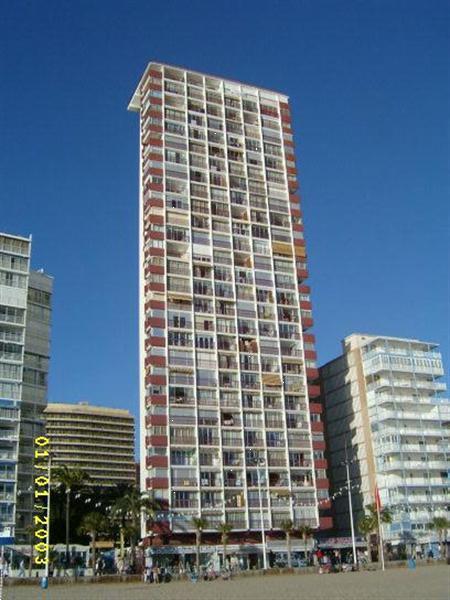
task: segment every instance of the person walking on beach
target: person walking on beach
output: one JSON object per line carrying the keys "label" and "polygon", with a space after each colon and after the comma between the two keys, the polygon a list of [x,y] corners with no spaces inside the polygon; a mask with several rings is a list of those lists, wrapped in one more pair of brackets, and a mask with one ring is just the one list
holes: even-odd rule
{"label": "person walking on beach", "polygon": [[25,576],[25,563],[23,558],[20,562],[19,567],[19,576],[20,578],[24,578]]}
{"label": "person walking on beach", "polygon": [[160,583],[160,570],[158,566],[156,564],[153,568],[152,573],[153,571],[153,582],[156,583]]}

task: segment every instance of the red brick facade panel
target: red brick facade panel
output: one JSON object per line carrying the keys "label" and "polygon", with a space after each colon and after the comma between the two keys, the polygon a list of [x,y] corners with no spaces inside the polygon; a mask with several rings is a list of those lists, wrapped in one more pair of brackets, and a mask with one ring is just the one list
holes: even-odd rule
{"label": "red brick facade panel", "polygon": [[324,450],[326,449],[325,442],[323,441],[314,440],[312,441],[313,449],[316,450]]}
{"label": "red brick facade panel", "polygon": [[297,276],[300,281],[303,281],[308,278],[309,274],[307,270],[305,269],[297,269]]}
{"label": "red brick facade panel", "polygon": [[167,467],[168,465],[168,457],[164,456],[152,456],[146,458],[146,463],[147,467]]}
{"label": "red brick facade panel", "polygon": [[313,325],[313,319],[304,317],[302,317],[302,326],[304,330],[311,328]]}
{"label": "red brick facade panel", "polygon": [[150,481],[150,487],[153,489],[168,489],[169,485],[168,479],[166,478],[158,477],[160,478],[151,478]]}
{"label": "red brick facade panel", "polygon": [[324,430],[324,426],[323,422],[319,421],[312,421],[311,424],[311,431],[314,432],[323,432]]}
{"label": "red brick facade panel", "polygon": [[162,184],[154,183],[150,183],[145,187],[148,189],[155,191],[163,192],[163,186]]}
{"label": "red brick facade panel", "polygon": [[321,479],[316,479],[316,485],[318,489],[328,489],[330,485],[329,482],[329,480],[325,478]]}
{"label": "red brick facade panel", "polygon": [[146,402],[147,405],[154,405],[163,406],[167,405],[167,397],[164,395],[158,394],[154,394],[147,397]]}
{"label": "red brick facade panel", "polygon": [[145,360],[145,364],[146,366],[151,365],[159,367],[164,367],[166,366],[166,362],[165,357],[161,356],[147,356]]}
{"label": "red brick facade panel", "polygon": [[165,254],[165,252],[163,248],[152,248],[154,247],[150,248],[150,255],[153,256],[164,256]]}
{"label": "red brick facade panel", "polygon": [[167,416],[165,415],[151,415],[146,417],[146,422],[147,426],[153,425],[157,425],[162,426],[167,425]]}
{"label": "red brick facade panel", "polygon": [[145,439],[148,440],[147,447],[150,446],[167,447],[168,445],[168,440],[167,436],[163,435],[154,435],[146,437],[148,438]]}
{"label": "red brick facade panel", "polygon": [[[150,198],[148,201],[148,206],[151,208],[155,207],[156,208],[163,208],[164,206],[164,202],[162,199],[158,198]],[[146,203],[146,208],[147,206],[147,201]]]}
{"label": "red brick facade panel", "polygon": [[319,373],[318,369],[308,369],[307,367],[306,371],[306,375],[308,380],[314,381],[314,380],[318,379],[319,375]]}
{"label": "red brick facade panel", "polygon": [[327,517],[320,517],[319,521],[320,525],[319,526],[321,530],[330,529],[332,529],[333,526],[333,522],[332,517]]}
{"label": "red brick facade panel", "polygon": [[155,385],[166,385],[167,381],[166,376],[162,375],[152,375],[148,377],[148,379],[149,383]]}
{"label": "red brick facade panel", "polygon": [[[308,394],[310,399],[314,399],[319,397],[320,395],[320,386],[312,384],[308,384]],[[323,412],[318,410],[316,411],[313,412]],[[322,406],[321,405],[317,403],[318,406]]]}
{"label": "red brick facade panel", "polygon": [[165,326],[165,320],[166,319],[162,318],[151,317],[146,321],[146,325],[147,325],[147,321],[151,327],[155,327],[164,328]]}

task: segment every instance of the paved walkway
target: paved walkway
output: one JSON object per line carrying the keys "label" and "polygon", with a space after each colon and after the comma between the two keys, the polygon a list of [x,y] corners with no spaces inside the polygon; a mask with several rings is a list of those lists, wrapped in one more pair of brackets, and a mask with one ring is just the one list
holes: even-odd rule
{"label": "paved walkway", "polygon": [[396,569],[385,571],[320,575],[271,575],[235,578],[232,582],[219,580],[194,584],[190,582],[174,582],[159,585],[138,583],[120,584],[96,584],[56,585],[45,591],[37,587],[21,586],[5,588],[2,600],[200,600],[450,600],[450,566],[430,566],[411,571],[407,569]]}

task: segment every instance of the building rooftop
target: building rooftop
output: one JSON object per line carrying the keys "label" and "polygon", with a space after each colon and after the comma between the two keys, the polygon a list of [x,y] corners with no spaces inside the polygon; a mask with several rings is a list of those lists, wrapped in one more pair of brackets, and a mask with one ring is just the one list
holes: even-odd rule
{"label": "building rooftop", "polygon": [[355,342],[360,341],[359,346],[379,341],[388,341],[401,343],[418,345],[423,347],[425,346],[429,348],[437,348],[439,345],[433,342],[429,342],[412,338],[404,338],[392,336],[382,335],[378,335],[363,333],[355,332],[345,337],[342,343],[345,344],[351,342]]}
{"label": "building rooftop", "polygon": [[29,242],[32,240],[32,236],[30,235],[27,237],[13,234],[0,231],[0,236],[15,239],[20,239],[20,240]]}
{"label": "building rooftop", "polygon": [[119,409],[107,407],[89,405],[87,402],[79,402],[78,404],[60,403],[49,403],[43,412],[47,413],[86,414],[133,418],[132,414],[126,409]]}
{"label": "building rooftop", "polygon": [[275,99],[275,98],[283,102],[288,102],[289,97],[286,95],[276,91],[252,85],[245,82],[225,78],[220,76],[207,73],[203,73],[189,68],[177,65],[172,65],[155,61],[150,61],[145,70],[128,105],[128,110],[133,111],[140,111],[140,87],[143,81],[147,78],[149,70],[153,67],[166,67],[189,72],[203,77],[207,77],[232,84],[242,86],[250,93],[260,92],[264,92],[268,94],[268,98]]}

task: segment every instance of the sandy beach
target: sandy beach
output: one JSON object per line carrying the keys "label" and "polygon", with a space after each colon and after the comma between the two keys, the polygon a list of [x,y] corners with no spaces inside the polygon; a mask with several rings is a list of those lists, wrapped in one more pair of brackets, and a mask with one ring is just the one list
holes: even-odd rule
{"label": "sandy beach", "polygon": [[159,600],[348,600],[445,600],[450,598],[450,568],[442,565],[419,568],[413,572],[406,569],[394,569],[386,571],[320,575],[269,575],[249,577],[237,577],[232,581],[201,582],[196,584],[189,582],[174,582],[156,585],[143,583],[56,585],[45,591],[37,587],[21,586],[7,587],[4,591],[3,600],[142,600],[146,599]]}

